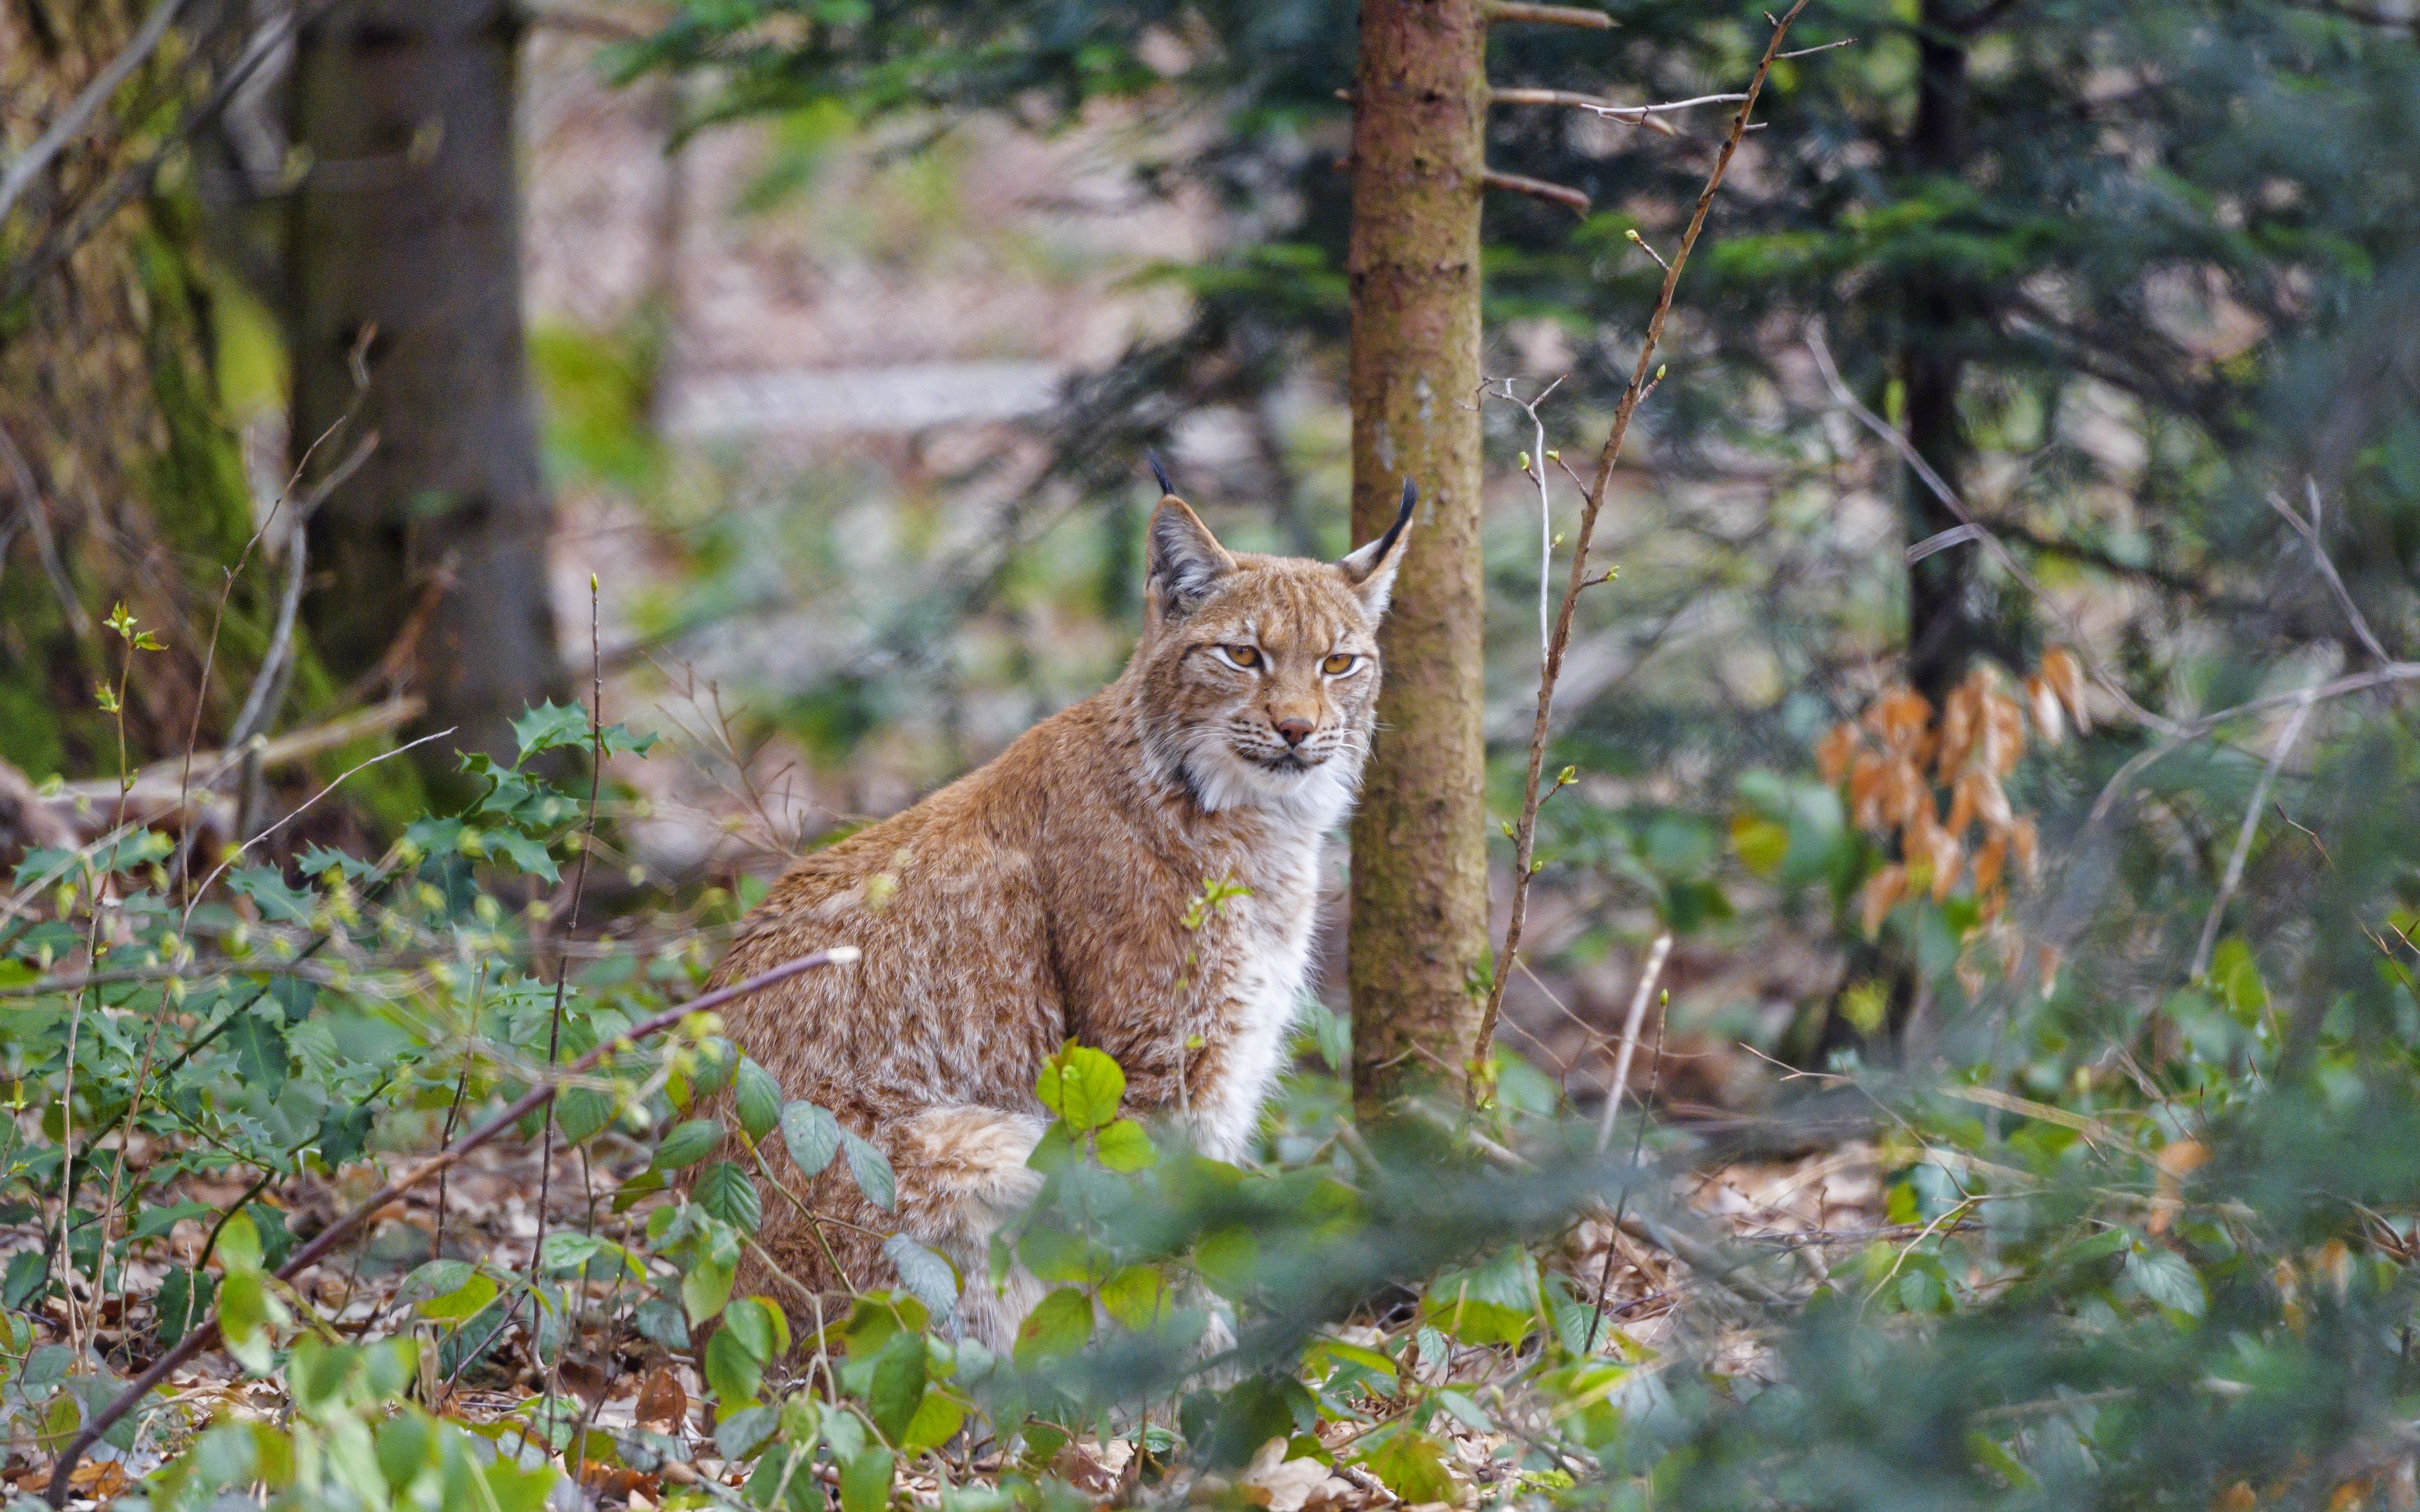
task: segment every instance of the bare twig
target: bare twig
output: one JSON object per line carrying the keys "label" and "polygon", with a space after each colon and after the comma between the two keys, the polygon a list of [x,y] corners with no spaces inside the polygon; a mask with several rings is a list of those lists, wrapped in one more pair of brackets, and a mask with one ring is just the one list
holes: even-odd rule
{"label": "bare twig", "polygon": [[5,220],[24,191],[62,151],[84,133],[95,115],[156,50],[184,7],[186,0],[163,0],[123,51],[96,75],[43,133],[0,175],[0,220]]}
{"label": "bare twig", "polygon": [[1527,195],[1563,205],[1581,215],[1588,214],[1591,203],[1589,196],[1580,190],[1530,177],[1486,169],[1481,176],[1485,187]]}
{"label": "bare twig", "polygon": [[1490,101],[1497,104],[1559,106],[1588,111],[1603,118],[1670,131],[1659,117],[1703,107],[1740,104],[1745,97],[1737,93],[1719,93],[1663,102],[1627,104],[1576,91],[1537,87],[1516,86],[1491,89]]}
{"label": "bare twig", "polygon": [[[1568,648],[1578,600],[1588,584],[1589,553],[1594,531],[1635,412],[1653,381],[1656,351],[1683,270],[1749,124],[1751,115],[1789,26],[1804,9],[1808,0],[1797,0],[1776,23],[1668,270],[1650,317],[1632,377],[1621,396],[1590,486],[1585,490],[1568,579],[1550,638],[1528,755],[1523,803],[1515,838],[1515,867],[1506,934],[1474,1042],[1473,1066],[1483,1066],[1521,945],[1533,865],[1537,817],[1542,800],[1541,783],[1556,687]],[[1482,1081],[1475,1074],[1466,1083],[1475,1098]]]}
{"label": "bare twig", "polygon": [[2262,810],[2273,782],[2301,733],[2314,705],[2315,686],[2300,697],[2255,786],[2219,887],[2202,929],[2191,967],[2190,980],[2196,982],[2205,979],[2226,909],[2242,879]]}
{"label": "bare twig", "polygon": [[2289,523],[2310,548],[2316,567],[2320,572],[2364,648],[2381,665],[2393,660],[2355,603],[2329,553],[2324,548],[2320,533],[2321,498],[2315,479],[2305,479],[2309,514],[2307,520],[2273,490],[2265,496],[2272,508]]}
{"label": "bare twig", "polygon": [[1627,1085],[1646,1008],[1664,969],[1675,939],[1669,929],[1659,933],[1652,944],[1628,1009],[1613,1074],[1600,1119],[1595,1147],[1600,1153],[1608,1147]]}
{"label": "bare twig", "polygon": [[1490,0],[1483,8],[1484,18],[1489,24],[1518,23],[1559,24],[1589,29],[1608,29],[1618,24],[1604,11],[1586,8],[1533,3],[1528,0]]}
{"label": "bare twig", "polygon": [[[614,1053],[661,1033],[697,1013],[709,1012],[814,968],[855,962],[860,954],[854,947],[836,947],[792,960],[749,979],[700,995],[643,1021],[596,1047],[563,1070],[561,1077],[541,1081],[458,1143],[424,1161],[360,1202],[301,1247],[273,1274],[286,1283],[318,1262],[377,1213],[413,1188],[458,1164],[469,1153],[516,1126],[524,1117],[551,1103],[566,1082],[594,1071]],[[220,1318],[215,1311],[131,1382],[106,1406],[87,1416],[81,1430],[60,1455],[46,1494],[52,1507],[65,1506],[74,1469],[90,1445],[179,1367],[221,1340]]]}
{"label": "bare twig", "polygon": [[20,502],[21,516],[33,538],[38,557],[68,622],[80,640],[90,637],[94,628],[61,560],[36,478],[25,457],[5,427],[0,427],[0,463],[6,464]]}

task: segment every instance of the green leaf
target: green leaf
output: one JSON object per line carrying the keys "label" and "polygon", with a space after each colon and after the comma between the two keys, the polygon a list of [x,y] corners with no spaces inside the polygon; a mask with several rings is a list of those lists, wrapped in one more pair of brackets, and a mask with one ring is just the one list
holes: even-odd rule
{"label": "green leaf", "polygon": [[946,1258],[902,1233],[891,1236],[882,1246],[882,1254],[892,1262],[904,1287],[937,1317],[946,1317],[954,1310],[959,1295],[959,1282],[955,1270]]}
{"label": "green leaf", "polygon": [[528,710],[511,722],[519,752],[519,764],[537,753],[553,748],[587,747],[590,742],[590,719],[586,711],[576,705],[561,705],[550,701]]}
{"label": "green leaf", "polygon": [[789,1103],[781,1111],[780,1125],[783,1141],[802,1179],[814,1179],[829,1166],[841,1149],[844,1132],[832,1113],[810,1102],[798,1101]]}
{"label": "green leaf", "polygon": [[886,1439],[895,1442],[904,1434],[923,1397],[927,1378],[927,1349],[922,1335],[901,1332],[876,1355],[865,1395],[870,1417]]}
{"label": "green leaf", "polygon": [[1791,833],[1783,825],[1745,810],[1734,816],[1730,825],[1731,847],[1744,866],[1755,876],[1769,877],[1778,871],[1789,852]]}
{"label": "green leaf", "polygon": [[892,1211],[896,1197],[896,1178],[887,1159],[880,1150],[854,1134],[843,1130],[843,1146],[847,1165],[859,1189],[873,1205],[886,1212]]}
{"label": "green leaf", "polygon": [[1129,1330],[1147,1331],[1169,1321],[1173,1306],[1172,1293],[1166,1279],[1154,1265],[1134,1265],[1113,1274],[1100,1288],[1100,1300],[1104,1308],[1114,1320]]}
{"label": "green leaf", "polygon": [[731,1410],[754,1401],[762,1383],[765,1365],[752,1354],[738,1337],[727,1328],[719,1330],[708,1342],[703,1364],[706,1382],[722,1408]]}
{"label": "green leaf", "polygon": [[1391,1436],[1361,1457],[1358,1462],[1404,1503],[1451,1503],[1460,1501],[1460,1491],[1447,1467],[1444,1446],[1427,1434],[1406,1429]]}
{"label": "green leaf", "polygon": [[1125,1077],[1114,1059],[1097,1049],[1070,1042],[1046,1063],[1036,1083],[1036,1093],[1045,1105],[1078,1133],[1089,1133],[1113,1120],[1125,1088]]}
{"label": "green leaf", "polygon": [[724,1458],[736,1462],[747,1460],[772,1437],[780,1423],[779,1408],[767,1405],[744,1409],[726,1417],[718,1427],[715,1433],[716,1445]]}
{"label": "green leaf", "polygon": [[785,1314],[769,1300],[759,1297],[732,1302],[725,1310],[723,1326],[759,1361],[768,1365],[788,1351],[791,1335]]}
{"label": "green leaf", "polygon": [[162,1347],[172,1347],[208,1315],[216,1291],[216,1280],[209,1272],[197,1272],[179,1267],[169,1271],[155,1296],[156,1333]]}
{"label": "green leaf", "polygon": [[220,1230],[212,1255],[229,1269],[256,1270],[261,1266],[263,1248],[256,1221],[249,1211],[240,1211],[226,1221]]}
{"label": "green leaf", "polygon": [[[395,1300],[400,1304],[413,1304],[454,1293],[469,1283],[478,1272],[471,1261],[456,1258],[441,1258],[425,1262],[407,1276],[397,1289]],[[554,1239],[581,1237],[574,1235],[556,1235]]]}
{"label": "green leaf", "polygon": [[668,1171],[683,1169],[704,1159],[721,1144],[725,1136],[725,1129],[714,1119],[697,1119],[682,1122],[668,1132],[657,1149],[654,1163],[655,1168]]}
{"label": "green leaf", "polygon": [[770,1073],[752,1058],[743,1058],[737,1067],[735,1079],[735,1107],[740,1125],[752,1141],[761,1141],[770,1133],[782,1116],[781,1088]]}
{"label": "green leaf", "polygon": [[1062,1287],[1048,1293],[1030,1313],[1019,1329],[1014,1348],[1014,1359],[1021,1366],[1080,1350],[1092,1338],[1094,1326],[1094,1301],[1078,1288]]}
{"label": "green leaf", "polygon": [[2122,1276],[2134,1291],[2161,1306],[2196,1319],[2204,1315],[2208,1299],[2199,1275],[2182,1257],[2164,1248],[2147,1247],[2128,1253]]}
{"label": "green leaf", "polygon": [[727,1302],[736,1273],[736,1263],[702,1257],[693,1262],[681,1280],[681,1296],[690,1324],[693,1326],[718,1315]]}
{"label": "green leaf", "polygon": [[710,1214],[752,1235],[760,1227],[762,1217],[761,1199],[752,1180],[741,1166],[731,1161],[720,1161],[707,1167],[699,1177],[694,1189],[695,1200]]}
{"label": "green leaf", "polygon": [[606,1093],[591,1088],[570,1088],[559,1094],[554,1104],[557,1126],[566,1139],[575,1145],[583,1143],[604,1130],[612,1120],[613,1103]]}
{"label": "green leaf", "polygon": [[1140,1124],[1131,1119],[1121,1119],[1101,1129],[1095,1136],[1095,1154],[1102,1165],[1113,1171],[1133,1172],[1146,1168],[1157,1161],[1157,1152]]}
{"label": "green leaf", "polygon": [[892,1483],[893,1460],[891,1449],[876,1446],[865,1450],[848,1459],[843,1467],[840,1485],[842,1512],[883,1512],[889,1504]]}
{"label": "green leaf", "polygon": [[297,890],[287,885],[281,872],[274,867],[231,869],[226,877],[229,887],[254,902],[265,922],[310,924],[318,899],[310,890]]}
{"label": "green leaf", "polygon": [[273,1098],[286,1082],[288,1067],[288,1048],[282,1016],[272,1018],[249,1010],[239,1011],[229,1022],[223,1038],[236,1057],[240,1073],[246,1085],[259,1088]]}
{"label": "green leaf", "polygon": [[417,1310],[422,1317],[439,1322],[457,1322],[474,1317],[498,1296],[499,1288],[494,1279],[483,1274],[473,1274],[457,1289],[418,1304]]}
{"label": "green leaf", "polygon": [[967,1414],[964,1405],[938,1386],[926,1392],[910,1421],[898,1436],[898,1443],[903,1451],[911,1455],[940,1446],[954,1436],[963,1425]]}
{"label": "green leaf", "polygon": [[500,826],[485,833],[483,838],[490,857],[506,860],[520,872],[540,877],[550,883],[560,883],[560,871],[546,843],[509,826]]}

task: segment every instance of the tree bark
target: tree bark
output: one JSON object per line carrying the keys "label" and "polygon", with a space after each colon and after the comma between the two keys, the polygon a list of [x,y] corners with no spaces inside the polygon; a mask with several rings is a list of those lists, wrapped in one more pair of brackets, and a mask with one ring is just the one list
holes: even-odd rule
{"label": "tree bark", "polygon": [[[256,660],[267,634],[257,565],[232,595],[210,688],[199,681],[225,567],[235,563],[253,522],[238,433],[220,402],[212,361],[212,284],[190,195],[157,183],[92,227],[89,235],[38,276],[0,321],[0,758],[38,777],[115,770],[117,722],[96,707],[94,684],[116,672],[124,647],[99,624],[120,602],[170,649],[143,660],[127,694],[124,730],[131,760],[141,763],[181,748],[203,699],[206,727]],[[0,162],[14,162],[122,54],[153,8],[146,0],[0,0]],[[185,63],[191,35],[158,50],[34,177],[8,219],[0,277],[116,186],[154,146],[152,120],[199,91],[199,69]]]}
{"label": "tree bark", "polygon": [[1479,0],[1364,0],[1360,12],[1352,150],[1353,201],[1347,268],[1351,298],[1350,395],[1353,420],[1353,522],[1357,541],[1373,537],[1390,522],[1408,477],[1424,500],[1381,638],[1386,677],[1377,736],[1353,829],[1352,915],[1348,940],[1357,1098],[1370,1107],[1421,1075],[1455,1080],[1464,1073],[1481,1010],[1488,913],[1483,780],[1483,584],[1480,533],[1480,233],[1484,113],[1484,23]]}
{"label": "tree bark", "polygon": [[[518,36],[508,0],[348,0],[313,21],[299,38],[293,91],[293,136],[310,165],[289,220],[289,313],[294,371],[293,443],[299,456],[359,402],[351,436],[327,449],[336,455],[373,430],[380,443],[365,467],[323,505],[309,532],[316,583],[305,609],[318,646],[340,677],[377,668],[427,601],[406,675],[428,702],[426,729],[458,728],[452,745],[505,756],[513,748],[507,721],[525,706],[566,691],[550,601],[546,561],[552,508],[542,480],[524,347],[514,123]],[[369,387],[358,396],[351,361],[357,346],[365,349]],[[430,775],[443,779],[453,762],[431,748]]]}
{"label": "tree bark", "polygon": [[[1966,448],[1959,396],[1966,370],[1962,327],[1976,309],[1971,294],[1944,273],[1921,272],[1910,281],[1900,361],[1910,444],[1954,491],[1962,492]],[[1993,640],[1993,609],[1977,576],[1981,555],[1971,548],[1952,548],[1908,565],[1907,674],[1911,685],[1937,705],[1962,677],[1974,655]],[[1922,0],[1917,27],[1916,108],[1906,144],[1906,162],[1917,174],[1948,178],[1962,173],[1968,153],[1968,57],[1959,0]],[[1903,516],[1910,544],[1961,524],[1911,468],[1902,469]]]}

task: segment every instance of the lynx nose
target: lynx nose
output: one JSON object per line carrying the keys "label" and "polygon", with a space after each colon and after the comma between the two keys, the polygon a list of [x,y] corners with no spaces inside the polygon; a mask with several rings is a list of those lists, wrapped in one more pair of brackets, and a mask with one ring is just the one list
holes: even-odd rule
{"label": "lynx nose", "polygon": [[1313,732],[1315,727],[1312,721],[1299,717],[1287,717],[1273,721],[1273,727],[1290,748],[1298,748]]}

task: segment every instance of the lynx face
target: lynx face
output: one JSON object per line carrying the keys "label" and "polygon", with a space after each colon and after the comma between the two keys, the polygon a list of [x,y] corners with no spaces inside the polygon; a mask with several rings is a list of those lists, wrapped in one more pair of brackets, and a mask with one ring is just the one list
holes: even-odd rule
{"label": "lynx face", "polygon": [[1338,820],[1353,799],[1373,727],[1381,671],[1376,633],[1406,541],[1411,498],[1407,487],[1404,510],[1386,535],[1338,563],[1229,553],[1180,499],[1164,497],[1153,520],[1142,689],[1149,714],[1148,756],[1163,777],[1185,787],[1206,810],[1262,808],[1321,831]]}

